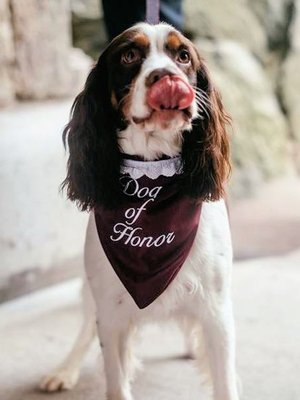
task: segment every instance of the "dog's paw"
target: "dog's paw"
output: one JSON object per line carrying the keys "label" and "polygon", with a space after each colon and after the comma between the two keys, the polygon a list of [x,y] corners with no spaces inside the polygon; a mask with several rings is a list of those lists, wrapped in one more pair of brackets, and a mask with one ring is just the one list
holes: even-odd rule
{"label": "dog's paw", "polygon": [[59,369],[50,374],[43,379],[40,383],[39,387],[41,391],[46,392],[55,392],[65,390],[69,390],[73,388],[76,384],[78,380],[79,371],[77,370]]}

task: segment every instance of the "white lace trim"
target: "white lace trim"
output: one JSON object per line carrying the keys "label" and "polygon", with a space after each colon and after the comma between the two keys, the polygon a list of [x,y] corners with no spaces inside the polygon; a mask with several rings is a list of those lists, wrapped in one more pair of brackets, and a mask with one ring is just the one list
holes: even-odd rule
{"label": "white lace trim", "polygon": [[160,176],[170,177],[182,172],[181,157],[179,156],[170,159],[153,161],[141,161],[126,159],[123,160],[121,168],[121,172],[125,174],[129,174],[133,179],[138,179],[143,176],[146,176],[151,179],[156,179]]}

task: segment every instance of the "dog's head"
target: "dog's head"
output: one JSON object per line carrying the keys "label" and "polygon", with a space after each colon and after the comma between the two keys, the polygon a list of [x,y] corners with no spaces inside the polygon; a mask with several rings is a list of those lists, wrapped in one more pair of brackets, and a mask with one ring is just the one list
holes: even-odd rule
{"label": "dog's head", "polygon": [[68,142],[70,154],[68,162],[68,173],[63,185],[67,187],[68,197],[77,202],[82,210],[90,209],[99,204],[114,206],[119,200],[121,188],[119,182],[120,166],[123,153],[138,156],[145,160],[154,160],[164,156],[173,156],[181,154],[183,167],[182,190],[188,195],[198,200],[218,200],[223,194],[223,188],[230,168],[229,161],[228,139],[225,126],[229,119],[224,110],[218,93],[212,83],[204,62],[193,44],[180,33],[167,24],[151,25],[140,23],[127,30],[113,40],[103,53],[87,78],[84,90],[78,95],[73,104],[71,119],[64,131],[64,140]]}

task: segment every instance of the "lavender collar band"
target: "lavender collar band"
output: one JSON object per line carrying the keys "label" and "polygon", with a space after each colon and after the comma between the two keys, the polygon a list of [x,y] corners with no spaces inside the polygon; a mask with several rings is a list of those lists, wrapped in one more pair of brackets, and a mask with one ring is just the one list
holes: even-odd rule
{"label": "lavender collar band", "polygon": [[103,248],[115,272],[140,309],[145,308],[163,293],[176,276],[186,259],[194,242],[201,214],[201,205],[196,205],[194,201],[180,192],[181,160],[179,156],[170,159],[147,162],[124,159],[120,177],[120,183],[123,189],[123,196],[124,200],[117,209],[111,210],[98,206],[95,210],[95,217],[98,234]]}

